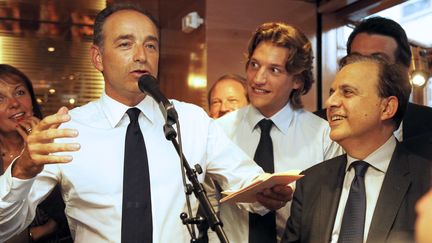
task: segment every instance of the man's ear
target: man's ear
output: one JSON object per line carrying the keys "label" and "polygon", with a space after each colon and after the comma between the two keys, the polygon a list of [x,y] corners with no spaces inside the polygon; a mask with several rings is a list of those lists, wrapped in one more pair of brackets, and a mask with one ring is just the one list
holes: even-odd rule
{"label": "man's ear", "polygon": [[385,98],[382,103],[382,111],[381,120],[388,120],[392,118],[393,118],[397,111],[398,107],[398,100],[395,96],[392,96]]}
{"label": "man's ear", "polygon": [[95,46],[97,45],[92,45],[90,49],[90,53],[92,62],[95,68],[101,72],[103,72],[103,65],[102,52],[100,48],[101,47]]}

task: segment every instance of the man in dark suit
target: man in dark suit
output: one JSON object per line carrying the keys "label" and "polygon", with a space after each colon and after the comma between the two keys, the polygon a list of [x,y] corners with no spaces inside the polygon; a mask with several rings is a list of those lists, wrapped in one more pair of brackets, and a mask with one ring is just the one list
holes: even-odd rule
{"label": "man in dark suit", "polygon": [[432,161],[432,132],[429,132],[415,137],[404,140],[403,144],[408,150],[429,160]]}
{"label": "man in dark suit", "polygon": [[[291,207],[291,215],[288,221],[282,242],[408,242],[413,242],[415,216],[415,202],[430,188],[430,163],[417,155],[412,154],[399,144],[393,134],[403,117],[410,92],[410,87],[406,71],[399,64],[391,64],[380,58],[373,56],[363,56],[353,54],[341,60],[341,69],[337,74],[331,90],[331,94],[326,103],[328,108],[327,115],[331,129],[330,138],[341,145],[347,154],[320,163],[304,172],[304,177],[298,181]],[[347,234],[350,239],[345,241]],[[358,172],[361,168],[363,173]]]}
{"label": "man in dark suit", "polygon": [[[399,63],[406,67],[408,73],[411,61],[411,51],[407,36],[402,27],[396,22],[387,18],[377,17],[373,17],[362,21],[353,31],[350,35],[347,42],[347,54],[356,53],[364,55],[368,55],[379,56],[391,62]],[[396,130],[395,135],[400,141],[415,137],[426,132],[432,132],[432,108],[412,103],[409,103],[401,126]],[[313,112],[317,115],[326,120],[326,109]]]}

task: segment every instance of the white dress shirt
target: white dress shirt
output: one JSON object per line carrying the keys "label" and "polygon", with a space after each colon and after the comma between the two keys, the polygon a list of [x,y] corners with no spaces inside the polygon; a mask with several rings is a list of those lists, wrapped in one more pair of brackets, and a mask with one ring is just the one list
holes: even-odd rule
{"label": "white dress shirt", "polygon": [[393,134],[395,137],[399,142],[403,142],[403,121],[401,121],[400,125],[393,133]]}
{"label": "white dress shirt", "polygon": [[[326,121],[313,114],[302,109],[293,110],[289,104],[288,104],[271,118],[274,124],[270,134],[273,142],[274,164],[274,168],[275,172],[281,172],[289,170],[304,170],[318,163],[336,156],[342,154],[342,150],[339,145],[329,139],[329,127]],[[225,131],[229,137],[247,153],[253,159],[260,137],[260,130],[257,124],[264,116],[252,106],[249,105],[238,110],[227,114],[217,121]],[[241,210],[235,205],[224,204],[220,205],[221,218],[224,224],[224,228],[231,242],[239,243],[243,242],[247,243],[249,235],[249,216],[247,211]],[[279,242],[285,229],[286,222],[290,211],[290,202],[286,206],[278,210],[276,214],[277,236]]]}
{"label": "white dress shirt", "polygon": [[[0,180],[0,242],[22,229],[32,221],[36,205],[47,195],[57,182],[61,185],[63,198],[66,204],[66,213],[75,242],[121,242],[121,226],[123,169],[125,137],[129,119],[125,113],[129,107],[114,100],[104,94],[100,99],[70,111],[72,120],[62,125],[62,128],[73,128],[79,131],[78,138],[59,139],[59,142],[79,142],[82,148],[77,152],[70,153],[73,157],[73,161],[66,164],[47,165],[37,177],[27,180],[12,178],[10,166]],[[179,158],[171,142],[165,139],[162,127],[165,122],[157,103],[148,95],[137,107],[142,111],[139,117],[139,122],[145,141],[149,164],[153,222],[153,242],[190,242],[190,237],[179,216],[181,212],[186,212],[186,206]],[[184,153],[188,162],[192,165],[199,163],[205,172],[212,173],[225,189],[237,189],[249,182],[263,171],[244,152],[232,143],[224,133],[201,108],[184,102],[173,101],[179,115]],[[191,195],[192,206],[195,213],[198,206],[197,200]],[[204,175],[200,175],[198,180],[203,181]],[[263,213],[262,207],[256,210]]]}
{"label": "white dress shirt", "polygon": [[[391,136],[386,143],[372,153],[363,160],[370,165],[367,170],[364,177],[366,194],[366,210],[364,232],[364,242],[366,242],[375,207],[377,202],[383,181],[396,145],[396,137]],[[355,175],[355,170],[350,168],[351,163],[360,160],[347,155],[347,161],[346,172],[337,212],[331,238],[331,242],[336,243],[338,239],[343,216],[351,185]]]}

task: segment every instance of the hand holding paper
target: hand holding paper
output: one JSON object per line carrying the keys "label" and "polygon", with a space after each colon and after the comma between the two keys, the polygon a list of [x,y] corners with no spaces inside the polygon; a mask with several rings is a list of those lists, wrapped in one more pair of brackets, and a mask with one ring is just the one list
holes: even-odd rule
{"label": "hand holding paper", "polygon": [[265,192],[266,189],[271,189],[277,185],[281,185],[285,186],[297,180],[303,176],[299,174],[301,172],[297,170],[293,171],[282,172],[271,174],[264,174],[260,176],[249,185],[235,192],[231,193],[223,192],[226,196],[220,200],[221,203],[228,202],[234,203],[239,202],[252,203],[258,201],[257,196],[258,192],[259,193]]}

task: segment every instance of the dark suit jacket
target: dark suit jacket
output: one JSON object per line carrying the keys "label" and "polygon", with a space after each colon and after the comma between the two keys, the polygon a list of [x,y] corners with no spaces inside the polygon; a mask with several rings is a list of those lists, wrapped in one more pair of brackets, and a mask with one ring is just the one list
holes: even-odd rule
{"label": "dark suit jacket", "polygon": [[[415,215],[415,203],[430,187],[430,181],[431,167],[429,161],[408,152],[402,145],[398,144],[392,157],[380,192],[369,230],[367,242],[413,242]],[[347,160],[346,155],[342,155],[316,165],[304,171],[304,177],[298,181],[291,207],[291,214],[286,227],[282,242],[326,242],[330,241],[344,178]]]}
{"label": "dark suit jacket", "polygon": [[[412,103],[408,103],[407,109],[403,121],[403,138],[404,140],[412,138],[421,135],[425,133],[432,132],[432,108]],[[326,113],[326,109],[324,109],[313,112],[318,116],[326,120],[327,120]]]}
{"label": "dark suit jacket", "polygon": [[431,132],[411,138],[407,139],[403,141],[403,145],[410,151],[427,159],[432,161],[432,132]]}

